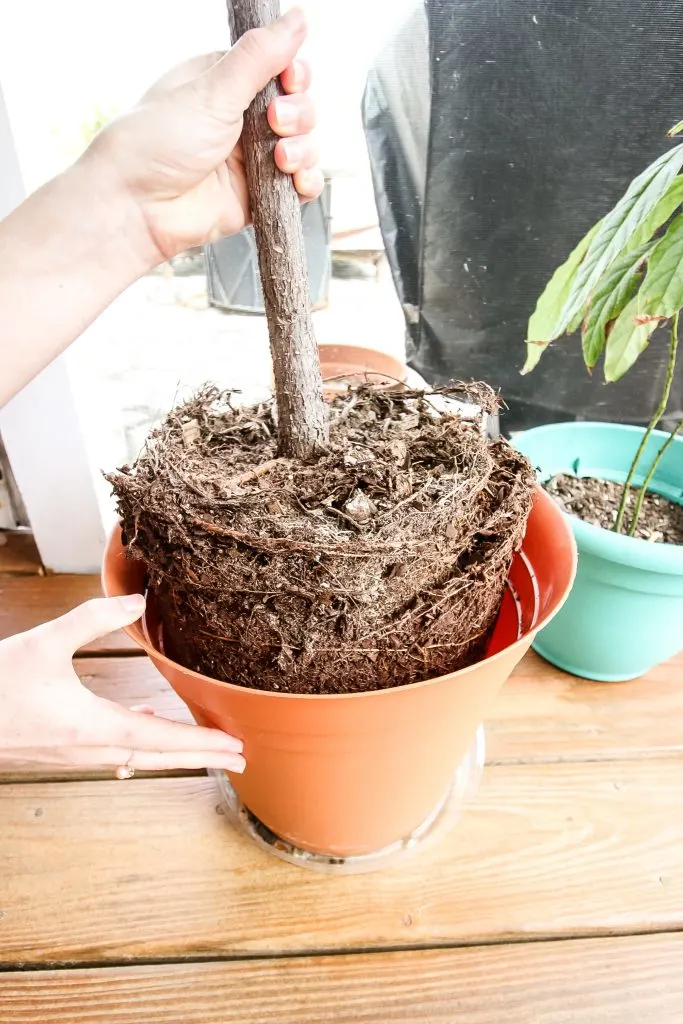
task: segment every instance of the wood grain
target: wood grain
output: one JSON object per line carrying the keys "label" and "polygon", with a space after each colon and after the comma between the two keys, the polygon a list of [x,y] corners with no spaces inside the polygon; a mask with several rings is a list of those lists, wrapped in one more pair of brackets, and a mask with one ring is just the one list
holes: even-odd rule
{"label": "wood grain", "polygon": [[683,761],[664,761],[489,767],[475,804],[448,837],[394,869],[376,875],[329,877],[284,865],[236,834],[217,810],[218,799],[212,780],[202,778],[6,785],[0,803],[0,950],[9,962],[94,961],[132,957],[309,952],[602,935],[683,929],[683,817],[680,812],[683,783]]}
{"label": "wood grain", "polygon": [[[90,657],[75,659],[74,664],[77,673],[85,685],[99,696],[115,701],[129,707],[141,704],[150,704],[158,715],[176,721],[192,723],[193,719],[188,709],[153,665],[146,657]],[[0,761],[0,782],[47,781],[66,779],[113,779],[112,768],[71,768]],[[197,775],[201,773],[183,771],[156,773],[157,776]],[[143,777],[148,773],[137,773]]]}
{"label": "wood grain", "polygon": [[[576,743],[581,743],[582,757],[605,756],[604,751],[612,751],[611,756],[631,755],[636,741],[643,744],[643,757],[682,749],[683,733],[677,727],[683,708],[683,651],[675,659],[656,668],[646,677],[628,683],[602,684],[578,680],[561,672],[532,653],[526,657],[504,689],[490,720],[489,743],[491,759],[499,763],[535,757],[542,761],[564,756],[565,745],[570,756],[577,757]],[[16,577],[0,575],[0,638],[23,631],[64,613],[84,601],[102,595],[99,577],[73,575]],[[118,632],[88,645],[84,653],[102,655],[135,653],[140,651],[124,633]]]}
{"label": "wood grain", "polygon": [[622,1024],[672,1024],[683,1019],[683,935],[660,935],[612,939],[530,944],[420,952],[359,955],[261,961],[38,972],[0,976],[0,1019],[6,1024],[56,1024],[77,1020],[82,1024],[260,1024],[502,1024],[593,1024],[598,1021]]}
{"label": "wood grain", "polygon": [[[30,629],[69,610],[82,602],[102,595],[99,577],[80,575],[40,576],[13,577],[0,575],[0,639],[10,635]],[[121,631],[95,641],[83,650],[88,653],[135,653],[140,649]]]}
{"label": "wood grain", "polygon": [[[652,671],[647,677],[621,684],[598,684],[570,677],[530,652],[504,688],[487,721],[487,760],[493,764],[513,764],[676,757],[683,753],[683,654]],[[181,721],[191,721],[188,710],[147,659],[88,658],[76,660],[76,670],[96,694],[127,704],[150,703],[158,713]]]}
{"label": "wood grain", "polygon": [[598,683],[578,679],[562,672],[532,653],[524,659],[502,691],[487,721],[487,754],[489,761],[497,764],[635,758],[643,759],[677,756],[683,752],[683,652],[673,660],[654,669],[646,677],[623,683]]}
{"label": "wood grain", "polygon": [[44,571],[32,534],[26,531],[12,531],[0,531],[0,574],[19,575],[42,575]]}
{"label": "wood grain", "polygon": [[158,715],[184,722],[191,722],[192,718],[186,706],[147,657],[136,658],[124,657],[90,657],[74,659],[74,668],[84,684],[98,696],[118,702],[126,706],[149,703]]}
{"label": "wood grain", "polygon": [[[683,754],[683,656],[657,669],[645,678],[622,684],[599,684],[573,679],[530,653],[505,687],[487,722],[487,761],[492,764],[556,763],[582,761],[669,758]],[[128,705],[150,703],[159,715],[183,722],[192,721],[188,710],[147,658],[113,657],[76,658],[76,671],[97,695]],[[50,768],[7,764],[0,765],[0,781],[45,780],[64,778],[111,778],[111,770]]]}

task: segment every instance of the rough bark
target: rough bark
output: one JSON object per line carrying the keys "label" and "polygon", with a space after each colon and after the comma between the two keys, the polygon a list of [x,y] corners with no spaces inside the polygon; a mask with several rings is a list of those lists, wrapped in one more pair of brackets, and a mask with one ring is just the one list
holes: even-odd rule
{"label": "rough bark", "polygon": [[[327,435],[326,413],[322,393],[322,378],[310,311],[309,287],[299,200],[290,177],[276,169],[273,153],[276,141],[267,121],[267,107],[280,91],[279,84],[273,81],[256,98],[245,114],[242,136],[252,215],[255,232],[273,364],[278,420],[279,453],[307,460],[325,442]],[[234,41],[250,30],[261,26],[280,16],[279,0],[227,0]]]}

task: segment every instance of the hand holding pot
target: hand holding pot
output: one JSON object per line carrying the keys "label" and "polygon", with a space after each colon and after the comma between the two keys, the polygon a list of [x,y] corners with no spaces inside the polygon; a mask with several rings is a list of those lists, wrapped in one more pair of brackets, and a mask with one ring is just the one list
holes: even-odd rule
{"label": "hand holding pot", "polygon": [[56,620],[0,642],[0,759],[72,766],[110,766],[121,770],[119,777],[130,777],[135,770],[196,769],[212,767],[240,773],[243,769],[242,742],[218,730],[177,723],[153,717],[153,710],[145,706],[130,710],[93,694],[82,685],[72,666],[73,653],[88,642],[138,620],[144,609],[144,600],[139,594],[129,597],[91,601]]}
{"label": "hand holding pot", "polygon": [[302,198],[315,198],[323,189],[323,179],[310,133],[316,118],[308,90],[310,79],[308,64],[295,58],[307,32],[303,14],[296,8],[277,21],[244,36],[229,53],[215,53],[189,61],[167,74],[151,89],[133,111],[114,122],[97,137],[84,159],[95,167],[95,177],[114,182],[115,189],[131,198],[141,214],[142,233],[130,240],[140,248],[145,262],[155,264],[190,247],[239,231],[251,220],[243,158],[240,141],[243,114],[254,97],[273,78],[279,75],[285,95],[272,102],[267,114],[271,129],[281,137],[274,149],[274,159],[280,170],[291,175]]}

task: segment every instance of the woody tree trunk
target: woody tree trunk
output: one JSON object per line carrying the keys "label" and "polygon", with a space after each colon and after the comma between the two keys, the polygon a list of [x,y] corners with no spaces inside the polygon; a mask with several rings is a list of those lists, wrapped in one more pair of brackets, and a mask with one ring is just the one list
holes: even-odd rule
{"label": "woody tree trunk", "polygon": [[[245,113],[242,140],[273,364],[278,420],[279,451],[281,455],[307,459],[326,441],[327,429],[320,364],[311,318],[308,278],[299,199],[290,177],[277,169],[273,153],[276,141],[267,121],[267,107],[280,92],[280,84],[272,80]],[[280,16],[279,0],[228,0],[234,42],[248,31],[262,26]]]}
{"label": "woody tree trunk", "polygon": [[[443,676],[483,657],[500,607],[513,554],[519,548],[533,500],[535,477],[528,461],[503,441],[489,442],[481,429],[452,412],[439,415],[429,397],[418,391],[362,387],[334,398],[331,443],[327,443],[320,365],[312,330],[299,203],[290,179],[276,171],[266,111],[278,88],[273,82],[246,114],[243,140],[275,374],[278,423],[269,402],[254,408],[234,408],[211,386],[171,414],[133,465],[111,475],[129,555],[143,560],[150,584],[150,597],[163,626],[164,652],[183,667],[229,684],[291,694],[348,694],[410,684]],[[232,0],[235,38],[278,15],[277,0]],[[490,388],[474,385],[466,390],[483,410],[494,411],[499,403]],[[462,386],[455,385],[440,394],[463,397]]]}

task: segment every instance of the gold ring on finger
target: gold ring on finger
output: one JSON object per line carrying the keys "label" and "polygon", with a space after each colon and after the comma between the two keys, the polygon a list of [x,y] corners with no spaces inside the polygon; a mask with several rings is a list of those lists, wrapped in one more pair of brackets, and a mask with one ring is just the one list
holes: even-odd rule
{"label": "gold ring on finger", "polygon": [[132,778],[135,774],[135,770],[131,763],[134,757],[135,751],[131,751],[130,755],[126,763],[117,767],[115,774],[116,778],[120,780],[124,780]]}

